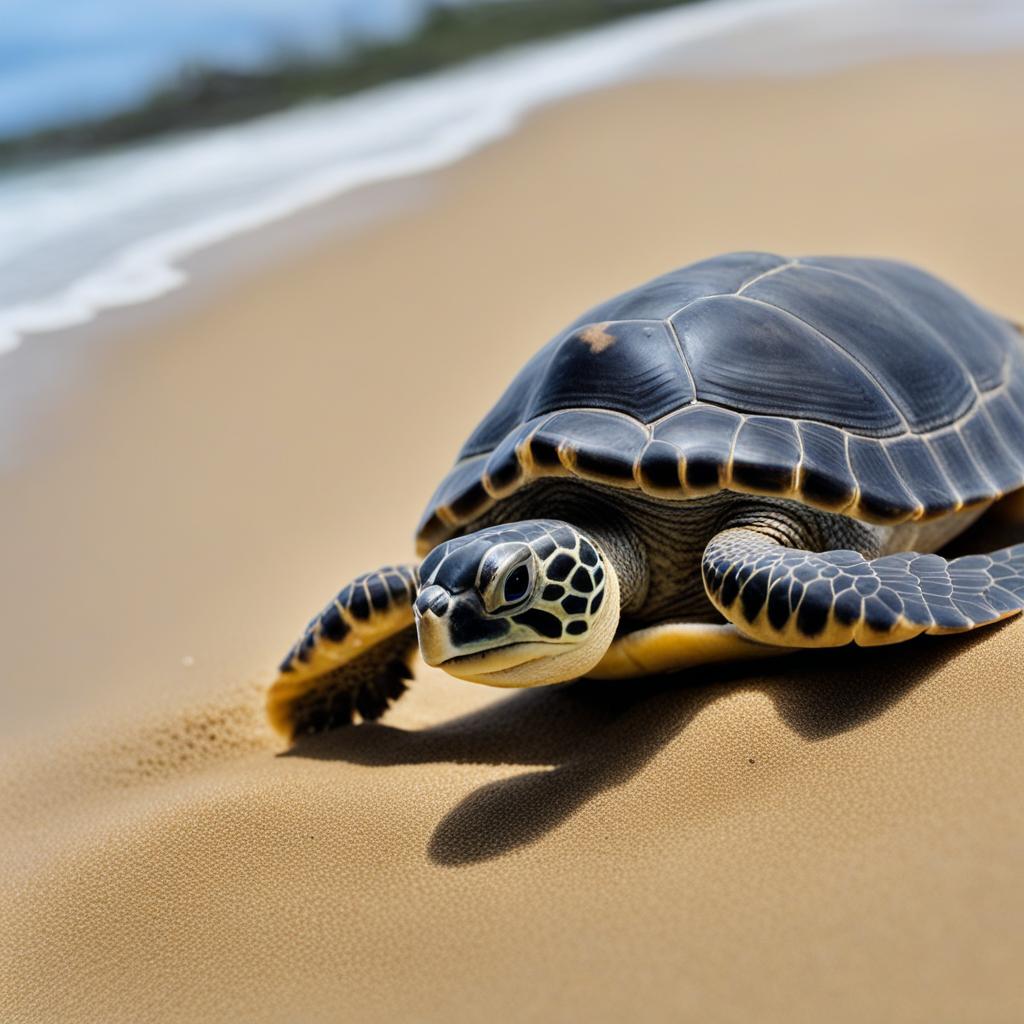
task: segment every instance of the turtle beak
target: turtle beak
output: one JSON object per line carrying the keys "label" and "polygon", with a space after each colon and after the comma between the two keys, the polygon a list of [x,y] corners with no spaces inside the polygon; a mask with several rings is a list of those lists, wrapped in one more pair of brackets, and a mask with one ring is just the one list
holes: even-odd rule
{"label": "turtle beak", "polygon": [[458,655],[458,650],[451,645],[448,617],[451,601],[450,596],[444,588],[433,584],[425,588],[420,592],[414,604],[414,611],[421,654],[425,662],[429,665],[435,667]]}

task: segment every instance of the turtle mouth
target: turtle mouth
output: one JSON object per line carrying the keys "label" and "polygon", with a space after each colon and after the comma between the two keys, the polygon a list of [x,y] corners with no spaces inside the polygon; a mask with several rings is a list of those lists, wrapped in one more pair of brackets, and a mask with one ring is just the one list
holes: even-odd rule
{"label": "turtle mouth", "polygon": [[569,645],[546,642],[517,641],[478,652],[454,656],[441,662],[436,666],[458,678],[500,686],[505,685],[500,680],[487,678],[545,657],[556,655]]}

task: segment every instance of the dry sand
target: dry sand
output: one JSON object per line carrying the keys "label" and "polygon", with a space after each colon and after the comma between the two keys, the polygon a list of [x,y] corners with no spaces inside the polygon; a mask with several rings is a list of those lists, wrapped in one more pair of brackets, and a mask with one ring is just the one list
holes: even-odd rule
{"label": "dry sand", "polygon": [[[418,512],[465,435],[527,355],[589,303],[675,265],[734,248],[886,254],[922,263],[1003,312],[1024,319],[1023,58],[1002,56],[882,64],[812,80],[638,83],[535,115],[518,135],[423,183],[429,199],[345,242],[328,237],[221,282],[214,295],[163,306],[160,321],[107,318],[104,337],[37,339],[4,361],[3,397],[32,396],[2,454],[3,761],[0,765],[0,1019],[5,1021],[382,1020],[1016,1021],[1024,1018],[1020,941],[1024,919],[1022,623],[885,650],[824,654],[756,670],[701,672],[655,683],[590,684],[505,695],[426,671],[384,724],[336,733],[283,755],[261,720],[260,687],[306,617],[351,574],[406,554]],[[273,231],[239,245],[274,246]]]}

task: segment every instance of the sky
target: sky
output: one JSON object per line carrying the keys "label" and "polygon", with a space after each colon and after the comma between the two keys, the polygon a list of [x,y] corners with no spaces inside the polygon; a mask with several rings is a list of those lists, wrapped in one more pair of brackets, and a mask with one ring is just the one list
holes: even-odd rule
{"label": "sky", "polygon": [[396,36],[408,31],[427,8],[440,0],[0,0],[0,137],[128,107],[190,60],[203,60],[234,67],[255,64],[282,44],[311,48],[336,45],[343,38]]}

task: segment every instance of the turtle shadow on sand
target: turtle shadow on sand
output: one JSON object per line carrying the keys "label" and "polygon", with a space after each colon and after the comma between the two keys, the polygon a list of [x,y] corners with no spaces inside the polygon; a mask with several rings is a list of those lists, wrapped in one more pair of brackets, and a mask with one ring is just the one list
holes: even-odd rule
{"label": "turtle shadow on sand", "polygon": [[903,699],[950,657],[991,636],[991,629],[955,637],[919,639],[891,647],[858,650],[853,658],[848,650],[809,651],[759,664],[719,666],[672,676],[615,682],[586,681],[555,687],[519,691],[485,708],[423,730],[403,730],[383,724],[365,725],[299,741],[287,755],[377,766],[440,763],[540,766],[538,770],[487,783],[467,796],[441,819],[428,842],[427,854],[436,865],[454,867],[493,859],[540,840],[602,791],[625,783],[686,728],[701,710],[720,697],[744,689],[767,694],[785,723],[806,740],[817,741],[860,727]]}

